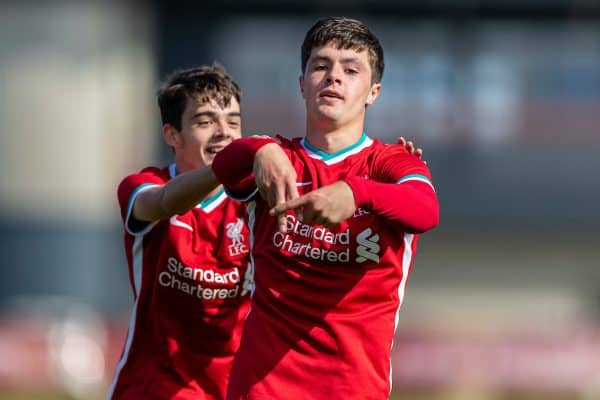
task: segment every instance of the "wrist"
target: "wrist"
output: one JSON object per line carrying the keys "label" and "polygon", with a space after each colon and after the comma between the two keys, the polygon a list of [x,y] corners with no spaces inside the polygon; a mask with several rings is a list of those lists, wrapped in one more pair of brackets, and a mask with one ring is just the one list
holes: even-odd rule
{"label": "wrist", "polygon": [[258,151],[264,146],[273,142],[273,139],[267,138],[243,138],[235,140],[231,143],[215,156],[212,166],[212,170],[220,183],[230,186],[238,183],[252,174],[254,159]]}
{"label": "wrist", "polygon": [[249,152],[256,156],[261,149],[270,144],[276,144],[275,140],[269,137],[251,137],[249,138],[243,138],[238,140],[243,142]]}
{"label": "wrist", "polygon": [[371,198],[368,185],[369,181],[364,178],[356,176],[350,176],[352,177],[347,177],[343,180],[351,189],[353,194],[356,207],[370,208],[370,200]]}

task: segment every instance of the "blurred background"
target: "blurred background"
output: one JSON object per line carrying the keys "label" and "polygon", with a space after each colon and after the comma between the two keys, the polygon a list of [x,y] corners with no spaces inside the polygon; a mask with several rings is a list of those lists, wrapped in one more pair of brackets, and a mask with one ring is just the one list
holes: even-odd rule
{"label": "blurred background", "polygon": [[600,399],[600,0],[405,0],[306,0],[301,2],[266,0],[179,1],[175,2],[73,1],[0,2],[0,391],[0,399],[92,399],[104,397],[120,354],[132,305],[115,190],[122,177],[147,165],[168,164],[170,153],[162,141],[155,91],[171,70],[217,61],[223,63],[245,91],[242,106],[245,133],[280,133],[290,137],[303,135],[304,110],[298,88],[300,45],[306,30],[321,16],[342,15],[362,19],[381,38],[387,60],[382,93],[368,113],[366,131],[388,143],[403,135],[424,149],[441,203],[441,226],[422,237],[400,319],[393,351],[393,399]]}

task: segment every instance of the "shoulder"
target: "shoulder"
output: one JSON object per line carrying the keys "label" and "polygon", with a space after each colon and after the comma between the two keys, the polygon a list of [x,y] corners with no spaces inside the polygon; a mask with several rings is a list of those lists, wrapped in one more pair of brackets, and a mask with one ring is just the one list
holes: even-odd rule
{"label": "shoulder", "polygon": [[404,162],[410,160],[415,161],[419,158],[409,153],[404,146],[396,144],[387,144],[382,142],[378,139],[373,139],[372,143],[364,153],[371,163],[378,164],[390,162],[397,162],[399,161]]}
{"label": "shoulder", "polygon": [[377,153],[381,154],[410,155],[410,154],[403,145],[397,144],[389,144],[381,142],[379,139],[373,139],[373,143],[372,147]]}
{"label": "shoulder", "polygon": [[137,172],[128,175],[120,182],[123,183],[129,181],[142,181],[146,180],[157,183],[163,183],[169,180],[169,173],[168,168],[160,168],[152,166],[144,168]]}
{"label": "shoulder", "polygon": [[402,145],[398,144],[389,144],[383,143],[376,139],[373,144],[371,153],[373,154],[374,161],[379,162],[398,162],[414,164],[424,164],[422,160],[418,156],[411,153]]}
{"label": "shoulder", "polygon": [[159,168],[154,166],[151,166],[144,168],[139,172],[138,171],[138,175],[141,175],[151,177],[155,177],[159,179],[161,179],[165,181],[169,179],[170,177],[170,170],[169,172],[170,167]]}
{"label": "shoulder", "polygon": [[395,144],[385,144],[377,141],[374,148],[372,162],[372,167],[374,168],[375,174],[385,181],[397,181],[404,177],[412,174],[416,174],[425,176],[431,180],[431,175],[429,169],[425,163],[417,156],[408,152],[403,145]]}
{"label": "shoulder", "polygon": [[118,192],[120,195],[124,193],[130,192],[143,185],[161,185],[165,183],[169,180],[169,172],[168,168],[160,168],[151,166],[144,168],[138,172],[130,174],[122,179],[118,187]]}

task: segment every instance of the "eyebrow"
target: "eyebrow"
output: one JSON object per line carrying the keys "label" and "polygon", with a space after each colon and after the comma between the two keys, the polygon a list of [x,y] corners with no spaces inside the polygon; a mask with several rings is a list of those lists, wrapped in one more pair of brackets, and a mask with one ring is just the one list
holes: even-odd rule
{"label": "eyebrow", "polygon": [[[347,58],[343,58],[340,60],[342,64],[353,63],[361,65],[363,64],[359,58],[353,57],[345,57]],[[311,63],[322,61],[330,62],[332,61],[330,57],[324,56],[316,56],[315,58],[311,60]]]}
{"label": "eyebrow", "polygon": [[[192,118],[193,119],[201,117],[214,117],[218,114],[217,113],[212,111],[202,111],[204,112],[199,112],[193,115]],[[227,112],[227,117],[241,117],[241,113],[239,112],[229,112],[228,114]]]}

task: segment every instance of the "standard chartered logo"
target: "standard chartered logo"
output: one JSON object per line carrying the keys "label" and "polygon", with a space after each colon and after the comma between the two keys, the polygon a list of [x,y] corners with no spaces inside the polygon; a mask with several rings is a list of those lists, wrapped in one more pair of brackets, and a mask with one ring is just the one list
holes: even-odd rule
{"label": "standard chartered logo", "polygon": [[[240,286],[240,274],[239,269],[235,267],[227,272],[219,272],[209,268],[205,269],[198,267],[187,266],[183,264],[175,257],[170,257],[167,261],[166,268],[158,276],[158,282],[161,286],[178,290],[192,296],[205,300],[225,299],[238,297]],[[209,287],[205,287],[205,283],[209,283]],[[248,280],[248,271],[245,277]]]}
{"label": "standard chartered logo", "polygon": [[322,226],[315,226],[307,224],[303,224],[292,215],[287,215],[286,220],[287,234],[280,231],[273,234],[272,242],[275,247],[291,254],[301,256],[315,260],[349,263],[350,258],[349,244],[350,242],[350,229],[335,233]]}
{"label": "standard chartered logo", "polygon": [[[351,262],[351,244],[353,237],[349,227],[339,232],[332,231],[322,226],[316,226],[304,224],[291,215],[286,215],[286,221],[287,233],[278,231],[273,234],[272,241],[273,246],[283,252],[316,260],[331,262],[347,263]],[[355,238],[357,245],[355,262],[362,263],[368,260],[375,263],[379,263],[380,255],[379,235],[373,232],[370,227],[357,234]],[[244,289],[252,291],[252,270],[248,268],[245,279],[250,284]]]}
{"label": "standard chartered logo", "polygon": [[358,245],[356,251],[358,256],[355,262],[362,263],[368,260],[378,263],[379,261],[379,255],[380,247],[378,243],[379,241],[379,234],[373,234],[373,232],[369,227],[356,236],[356,240]]}

